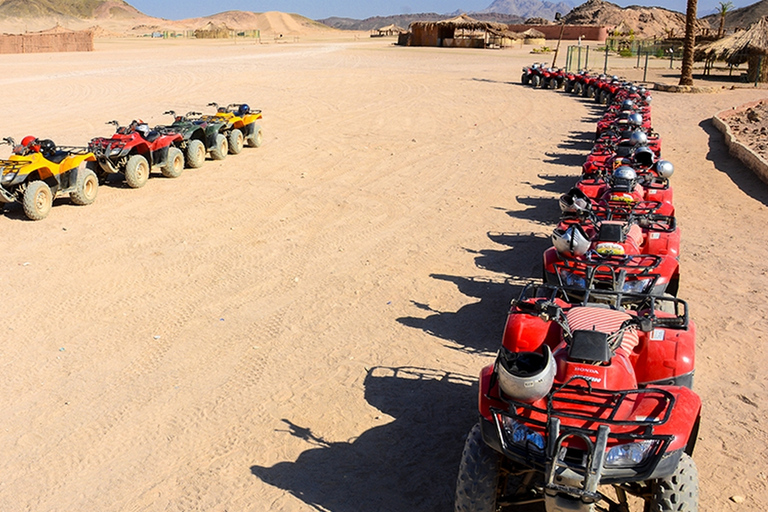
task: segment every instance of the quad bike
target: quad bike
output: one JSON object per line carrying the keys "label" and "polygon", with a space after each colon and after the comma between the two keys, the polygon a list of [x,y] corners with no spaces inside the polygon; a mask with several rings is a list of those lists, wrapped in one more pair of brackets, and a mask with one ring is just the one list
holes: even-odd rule
{"label": "quad bike", "polygon": [[589,161],[585,163],[584,172],[574,186],[587,197],[596,203],[602,204],[609,209],[626,209],[643,202],[657,202],[659,206],[654,213],[670,216],[674,216],[675,212],[673,197],[673,189],[670,185],[669,179],[674,171],[674,167],[669,161],[659,160],[650,165],[645,166],[630,159],[616,159],[603,168],[593,166],[588,168]]}
{"label": "quad bike", "polygon": [[206,155],[209,151],[213,160],[221,160],[225,158],[229,148],[227,136],[223,133],[226,129],[227,123],[210,116],[207,120],[202,120],[202,114],[198,112],[188,112],[185,116],[178,115],[170,109],[163,114],[174,116],[174,122],[170,125],[155,126],[154,130],[162,134],[169,135],[177,133],[183,137],[179,147],[184,153],[186,165],[192,168],[198,168],[203,165]]}
{"label": "quad bike", "polygon": [[126,184],[132,188],[140,188],[146,184],[152,168],[159,166],[164,177],[173,178],[181,175],[185,165],[183,153],[179,146],[183,143],[183,136],[178,133],[163,134],[149,129],[148,125],[140,121],[133,121],[128,127],[121,127],[118,122],[113,120],[106,123],[116,126],[116,133],[110,137],[98,137],[91,140],[88,147],[95,155],[99,165],[98,177],[103,183],[110,174],[124,173]]}
{"label": "quad bike", "polygon": [[572,74],[567,80],[565,87],[566,92],[581,96],[584,92],[586,82],[590,77],[588,70],[583,70],[575,74]]}
{"label": "quad bike", "polygon": [[[540,76],[538,70],[544,65],[539,63],[535,63],[532,65],[523,67],[522,70],[521,83],[524,85],[531,85],[536,88],[540,82]],[[534,76],[537,78],[534,80]]]}
{"label": "quad bike", "polygon": [[227,123],[223,131],[227,137],[229,144],[229,152],[233,154],[237,154],[241,152],[244,145],[256,148],[261,146],[263,138],[262,127],[255,122],[262,118],[261,110],[251,110],[247,104],[231,104],[226,107],[221,107],[216,103],[211,102],[207,106],[213,106],[218,112],[212,116],[203,116],[202,119],[223,121]]}
{"label": "quad bike", "polygon": [[605,292],[571,291],[561,288],[528,286],[512,305],[496,361],[480,371],[479,420],[466,439],[456,485],[455,512],[483,512],[544,510],[554,512],[696,511],[698,506],[698,473],[692,458],[700,422],[701,400],[692,390],[695,350],[695,327],[688,317],[687,305],[680,299]]}
{"label": "quad bike", "polygon": [[547,89],[557,89],[563,86],[565,82],[565,71],[559,68],[545,68],[541,70],[542,80],[541,87]]}
{"label": "quad bike", "polygon": [[21,203],[26,216],[32,220],[41,220],[49,214],[54,198],[68,194],[73,204],[86,205],[93,203],[97,196],[99,183],[95,171],[97,166],[95,155],[84,148],[57,146],[49,139],[40,140],[32,136],[26,136],[18,146],[11,137],[4,138],[1,143],[10,145],[13,149],[10,158],[0,161],[0,203]]}

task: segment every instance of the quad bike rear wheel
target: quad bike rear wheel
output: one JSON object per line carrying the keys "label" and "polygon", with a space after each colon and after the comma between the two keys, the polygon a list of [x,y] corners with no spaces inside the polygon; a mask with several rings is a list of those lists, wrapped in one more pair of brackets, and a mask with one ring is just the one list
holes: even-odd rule
{"label": "quad bike rear wheel", "polygon": [[258,125],[254,127],[253,133],[252,133],[244,139],[246,143],[249,147],[256,148],[261,147],[263,138],[262,128]]}
{"label": "quad bike rear wheel", "polygon": [[206,153],[205,147],[202,141],[198,140],[190,140],[187,145],[185,158],[187,166],[191,168],[199,168],[204,164]]}
{"label": "quad bike rear wheel", "polygon": [[149,164],[145,158],[141,155],[132,155],[129,159],[126,165],[125,172],[125,180],[129,187],[134,188],[140,188],[144,186],[148,180],[150,172]]}
{"label": "quad bike rear wheel", "polygon": [[93,169],[88,164],[92,162],[88,162],[85,167],[81,168],[74,191],[70,193],[70,200],[77,205],[88,205],[94,202],[97,196],[98,192],[99,181],[97,176]]}
{"label": "quad bike rear wheel", "polygon": [[687,453],[683,454],[674,473],[668,477],[656,480],[652,485],[653,493],[650,510],[654,512],[696,512],[698,508],[698,472],[694,461]]}
{"label": "quad bike rear wheel", "polygon": [[228,152],[229,145],[226,137],[222,134],[218,134],[216,138],[216,142],[214,146],[210,149],[211,157],[215,160],[223,160],[226,156]]}
{"label": "quad bike rear wheel", "polygon": [[163,176],[169,178],[176,178],[180,176],[184,169],[184,157],[182,151],[176,147],[169,147],[166,161],[161,171]]}
{"label": "quad bike rear wheel", "polygon": [[541,77],[538,75],[533,75],[531,78],[531,86],[534,88],[540,87],[539,86],[541,82]]}
{"label": "quad bike rear wheel", "polygon": [[575,82],[572,89],[572,93],[576,95],[582,95],[583,89],[583,84],[580,82]]}
{"label": "quad bike rear wheel", "polygon": [[31,220],[42,220],[48,215],[52,207],[53,195],[49,186],[44,181],[36,180],[29,183],[23,194],[23,199],[22,203],[25,214]]}
{"label": "quad bike rear wheel", "polygon": [[528,85],[529,81],[529,78],[527,73],[522,73],[521,79],[521,83],[524,85]]}
{"label": "quad bike rear wheel", "polygon": [[238,154],[242,151],[244,144],[244,137],[242,133],[239,129],[233,129],[230,133],[228,138],[229,146],[229,153],[234,154]]}

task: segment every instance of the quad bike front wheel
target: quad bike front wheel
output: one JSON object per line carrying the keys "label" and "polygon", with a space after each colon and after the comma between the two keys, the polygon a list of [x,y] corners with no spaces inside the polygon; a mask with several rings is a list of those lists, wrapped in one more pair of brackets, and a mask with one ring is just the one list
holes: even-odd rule
{"label": "quad bike front wheel", "polygon": [[529,77],[527,73],[523,73],[521,77],[521,83],[524,85],[528,85],[529,81]]}
{"label": "quad bike front wheel", "polygon": [[676,469],[672,475],[655,481],[652,485],[652,500],[650,510],[661,512],[696,512],[698,508],[698,472],[694,461],[687,453],[683,453]]}
{"label": "quad bike front wheel", "polygon": [[70,200],[77,205],[88,205],[94,202],[98,193],[99,180],[93,169],[89,167],[83,167],[79,173],[76,185],[74,191],[70,193]]}
{"label": "quad bike front wheel", "polygon": [[31,220],[42,220],[48,215],[52,207],[53,195],[49,186],[45,182],[38,180],[30,182],[24,191],[22,205],[26,216]]}
{"label": "quad bike front wheel", "polygon": [[126,165],[125,172],[125,179],[130,188],[140,188],[145,185],[149,178],[150,170],[147,160],[141,155],[132,155],[129,159]]}
{"label": "quad bike front wheel", "polygon": [[169,147],[166,161],[161,171],[163,176],[169,178],[176,178],[180,176],[184,169],[184,157],[182,151],[176,147]]}
{"label": "quad bike front wheel", "polygon": [[454,508],[455,512],[495,512],[497,508],[497,500],[500,475],[500,463],[501,455],[487,445],[482,438],[480,423],[473,426],[466,439],[458,474],[456,485]]}
{"label": "quad bike front wheel", "polygon": [[187,145],[185,159],[187,166],[191,168],[199,168],[204,164],[206,153],[205,145],[199,140],[190,140]]}
{"label": "quad bike front wheel", "polygon": [[541,77],[538,75],[533,75],[531,79],[531,86],[534,88],[538,88],[541,83]]}
{"label": "quad bike front wheel", "polygon": [[222,134],[217,134],[215,145],[210,149],[211,157],[215,160],[222,160],[227,156],[228,150],[229,145],[226,137]]}
{"label": "quad bike front wheel", "polygon": [[253,148],[257,148],[262,145],[263,137],[262,128],[258,125],[254,127],[253,132],[245,138],[245,141],[248,146]]}
{"label": "quad bike front wheel", "polygon": [[233,129],[230,133],[228,138],[229,146],[229,153],[234,154],[239,154],[242,150],[244,146],[244,137],[242,133],[239,129]]}

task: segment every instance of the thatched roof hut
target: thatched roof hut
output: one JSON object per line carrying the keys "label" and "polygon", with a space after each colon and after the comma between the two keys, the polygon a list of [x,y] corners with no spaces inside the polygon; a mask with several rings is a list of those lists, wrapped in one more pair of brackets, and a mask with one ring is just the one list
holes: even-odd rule
{"label": "thatched roof hut", "polygon": [[407,29],[401,27],[395,24],[391,24],[371,31],[371,37],[397,36],[402,33],[406,33]]}
{"label": "thatched roof hut", "polygon": [[411,33],[410,46],[435,46],[484,47],[488,46],[489,31],[503,32],[507,30],[507,26],[499,23],[480,21],[472,18],[465,14],[453,18],[434,22],[413,22],[410,26]]}
{"label": "thatched roof hut", "polygon": [[695,57],[699,60],[725,60],[731,64],[740,64],[748,61],[748,81],[768,82],[768,16],[764,16],[747,30],[707,44],[696,47]]}
{"label": "thatched roof hut", "polygon": [[217,25],[212,22],[208,22],[203,28],[194,31],[195,37],[201,39],[225,39],[230,37],[235,32],[225,24]]}

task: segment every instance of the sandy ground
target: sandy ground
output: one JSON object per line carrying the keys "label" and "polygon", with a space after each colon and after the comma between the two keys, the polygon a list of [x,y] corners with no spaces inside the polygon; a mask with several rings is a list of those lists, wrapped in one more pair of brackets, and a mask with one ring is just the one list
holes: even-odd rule
{"label": "sandy ground", "polygon": [[[104,40],[88,54],[3,55],[1,135],[49,137],[61,144],[82,144],[94,136],[112,133],[106,120],[162,122],[164,110],[201,110],[209,102],[246,102],[264,111],[265,145],[168,180],[156,174],[143,189],[133,190],[116,183],[102,187],[95,205],[80,208],[60,199],[46,221],[28,222],[18,208],[0,216],[2,323],[0,327],[0,511],[451,511],[454,482],[465,435],[476,419],[476,376],[497,349],[508,303],[525,281],[541,274],[540,257],[559,211],[555,198],[572,185],[583,161],[600,111],[590,102],[557,92],[519,86],[520,66],[536,60],[524,50],[489,51],[391,47],[389,40],[259,45],[201,42]],[[699,331],[696,389],[704,400],[703,423],[695,458],[701,475],[701,511],[768,510],[766,351],[768,187],[729,155],[709,118],[718,111],[766,96],[766,91],[739,89],[706,95],[655,94],[653,117],[667,157],[676,164],[675,199],[683,235],[681,297],[688,300]]]}

